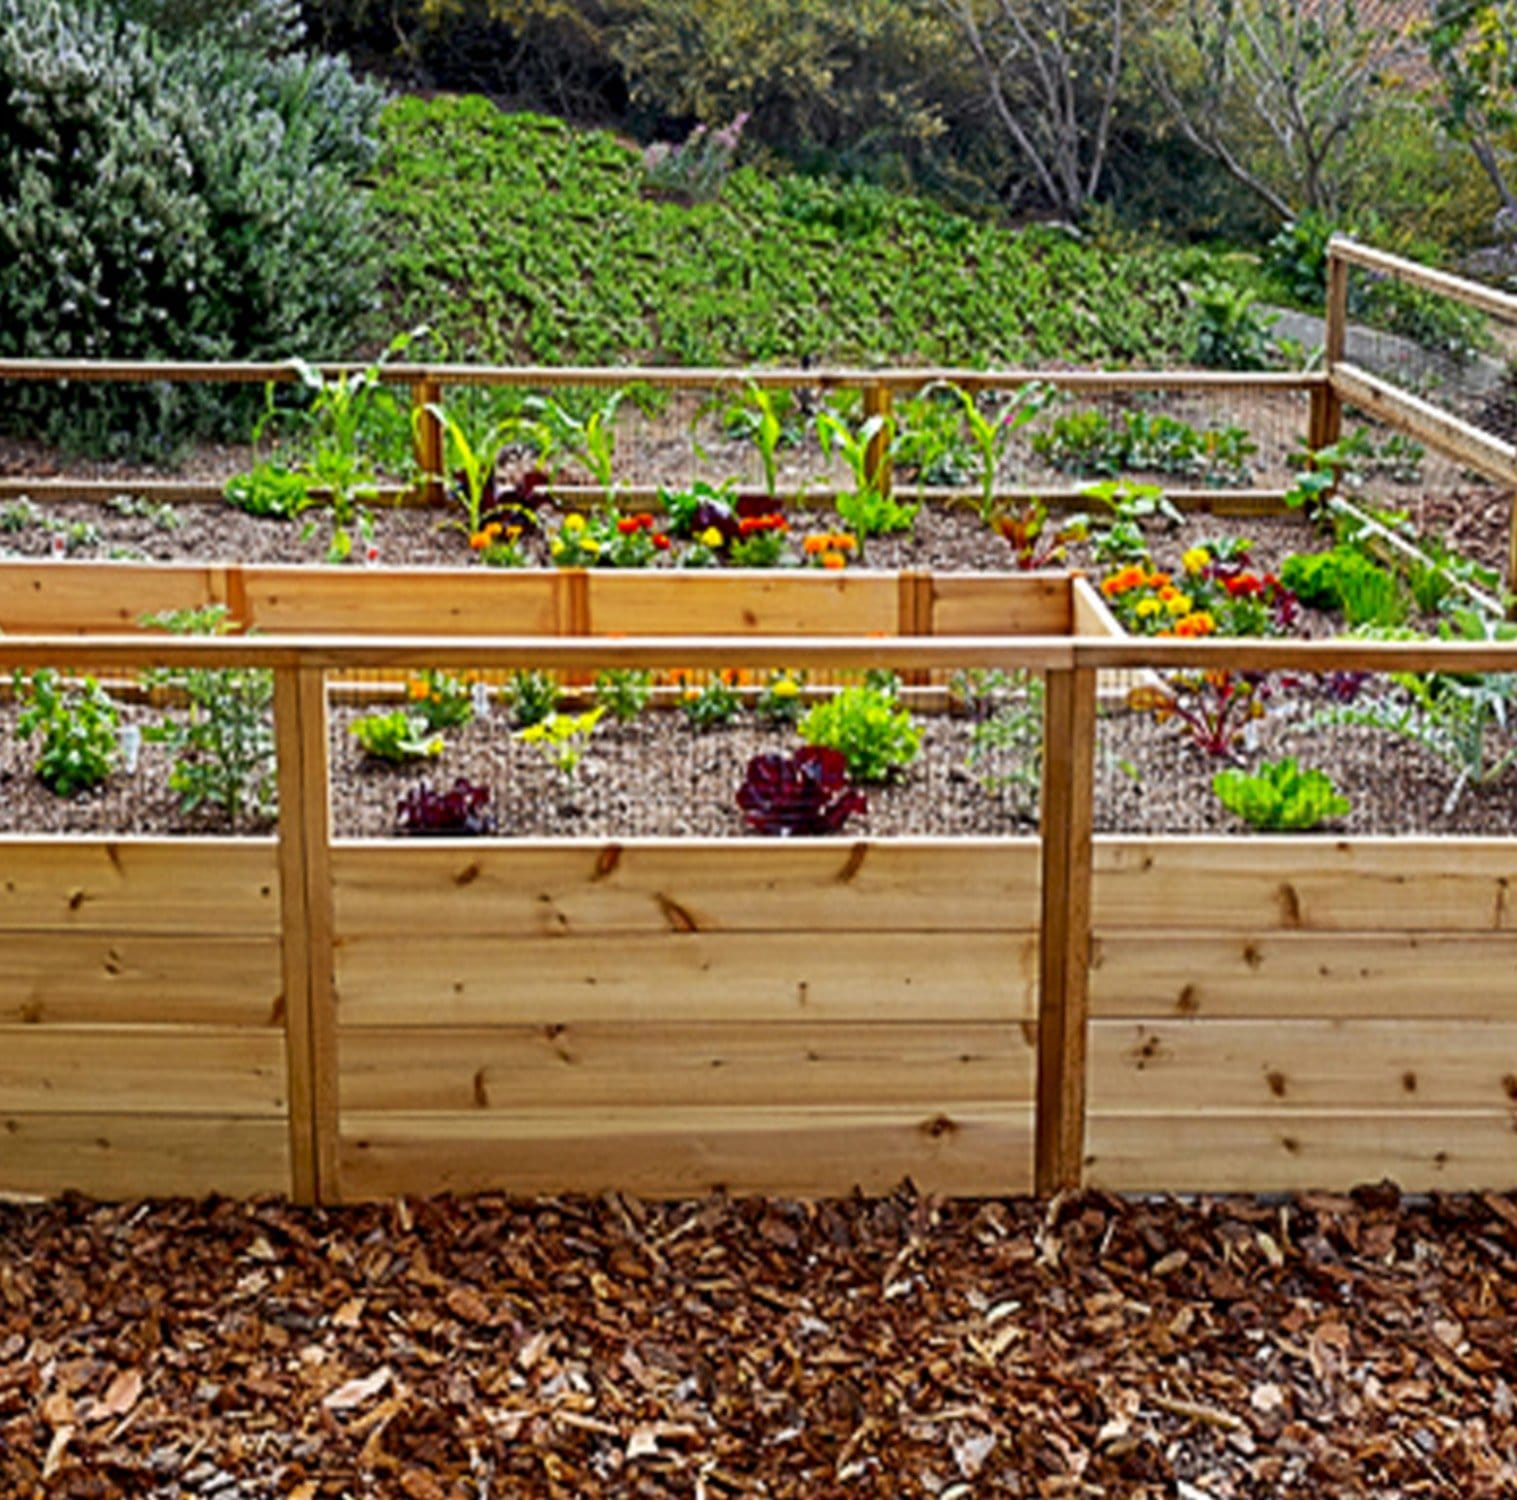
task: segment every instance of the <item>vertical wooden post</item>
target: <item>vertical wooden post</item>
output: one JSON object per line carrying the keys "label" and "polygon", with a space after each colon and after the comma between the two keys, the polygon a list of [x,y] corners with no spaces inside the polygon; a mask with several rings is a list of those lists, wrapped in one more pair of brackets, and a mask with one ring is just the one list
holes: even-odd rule
{"label": "vertical wooden post", "polygon": [[1343,361],[1346,347],[1348,263],[1335,254],[1330,243],[1328,250],[1324,343],[1324,360],[1325,382],[1312,390],[1308,438],[1308,445],[1315,452],[1340,440],[1342,429],[1342,403],[1334,383],[1335,368]]}
{"label": "vertical wooden post", "polygon": [[440,387],[436,381],[422,379],[412,383],[411,387],[414,457],[421,476],[419,488],[423,503],[429,506],[440,506],[444,499],[444,430],[441,421],[429,408],[437,405],[441,398]]}
{"label": "vertical wooden post", "polygon": [[[931,635],[933,631],[932,619],[934,607],[933,577],[930,572],[903,570],[898,577],[897,635],[905,637]],[[930,685],[931,671],[919,668],[906,670],[902,675],[905,685],[920,686]]]}
{"label": "vertical wooden post", "polygon": [[332,964],[332,916],[326,684],[323,669],[291,666],[276,668],[274,702],[279,801],[278,856],[281,887],[282,974],[285,1008],[292,1197],[301,1204],[335,1200],[337,1193],[336,1158],[337,1117],[335,1023]]}
{"label": "vertical wooden post", "polygon": [[1096,675],[1092,668],[1052,669],[1046,675],[1044,740],[1041,799],[1041,915],[1035,1163],[1035,1189],[1041,1196],[1080,1185],[1084,1153],[1090,935]]}
{"label": "vertical wooden post", "polygon": [[882,383],[875,383],[863,387],[863,410],[866,421],[875,417],[884,418],[881,430],[869,441],[866,457],[867,471],[881,493],[888,497],[893,493],[893,466],[891,456],[892,393],[890,387]]}

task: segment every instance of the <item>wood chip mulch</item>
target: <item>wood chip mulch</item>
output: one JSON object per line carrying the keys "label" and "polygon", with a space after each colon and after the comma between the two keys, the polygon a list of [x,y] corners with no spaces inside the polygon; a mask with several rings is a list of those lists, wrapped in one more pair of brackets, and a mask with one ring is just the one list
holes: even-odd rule
{"label": "wood chip mulch", "polygon": [[1516,1203],[1493,1195],[1404,1202],[1384,1186],[1342,1197],[1126,1202],[1093,1194],[1052,1201],[933,1201],[904,1190],[889,1199],[822,1202],[440,1199],[311,1212],[274,1201],[0,1206],[0,1492],[7,1496],[408,1497],[413,1500],[490,1496],[1182,1496],[1497,1496],[1517,1492]]}

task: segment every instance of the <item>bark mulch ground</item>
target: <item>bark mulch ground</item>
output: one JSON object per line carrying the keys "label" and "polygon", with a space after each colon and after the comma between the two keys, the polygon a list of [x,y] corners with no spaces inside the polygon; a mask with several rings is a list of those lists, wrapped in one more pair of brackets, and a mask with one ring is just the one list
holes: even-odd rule
{"label": "bark mulch ground", "polygon": [[1517,1204],[1493,1195],[1406,1202],[1387,1187],[1285,1201],[1126,1202],[1093,1194],[1059,1201],[931,1201],[904,1190],[889,1199],[818,1202],[440,1199],[311,1212],[275,1201],[0,1207],[0,1483],[6,1496],[410,1497],[543,1496],[1182,1496],[1501,1496],[1517,1490]]}

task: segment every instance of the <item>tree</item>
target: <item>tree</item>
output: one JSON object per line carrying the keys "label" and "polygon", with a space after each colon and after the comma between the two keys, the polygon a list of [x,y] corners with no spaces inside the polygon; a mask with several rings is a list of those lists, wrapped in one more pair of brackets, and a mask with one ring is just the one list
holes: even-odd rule
{"label": "tree", "polygon": [[941,13],[954,24],[969,49],[994,116],[1011,147],[1025,163],[1044,197],[1062,215],[1073,220],[1097,190],[1106,159],[1123,59],[1124,35],[1124,0],[934,0]]}
{"label": "tree", "polygon": [[1338,212],[1360,164],[1357,148],[1374,109],[1382,73],[1406,50],[1405,38],[1391,28],[1362,20],[1356,0],[1182,0],[1171,23],[1157,30],[1142,71],[1185,140],[1214,159],[1282,219],[1294,219],[1301,211]]}
{"label": "tree", "polygon": [[1502,138],[1517,124],[1517,5],[1508,0],[1477,4],[1474,0],[1435,0],[1426,32],[1429,56],[1443,87],[1443,96],[1434,103],[1434,114],[1453,137],[1466,142],[1500,198],[1502,215],[1508,220],[1517,219],[1517,203],[1503,158],[1509,155]]}

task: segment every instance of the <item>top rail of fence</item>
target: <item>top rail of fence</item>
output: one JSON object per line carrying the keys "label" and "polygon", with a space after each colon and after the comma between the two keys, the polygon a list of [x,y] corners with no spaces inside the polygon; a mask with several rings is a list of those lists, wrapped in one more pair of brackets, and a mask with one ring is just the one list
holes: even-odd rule
{"label": "top rail of fence", "polygon": [[1125,640],[1055,636],[874,637],[738,636],[553,637],[295,636],[171,638],[137,635],[0,637],[0,671],[64,663],[102,667],[257,667],[331,670],[438,667],[581,669],[638,666],[693,669],[777,665],[820,669],[993,667],[1056,670],[1142,667],[1228,671],[1517,673],[1517,642],[1227,639],[1189,640],[1144,637]]}
{"label": "top rail of fence", "polygon": [[[343,376],[371,368],[384,383],[534,387],[647,385],[655,388],[686,389],[752,384],[770,388],[881,388],[910,391],[942,381],[968,390],[1003,389],[1038,381],[1070,390],[1158,390],[1178,388],[1228,388],[1310,390],[1326,380],[1320,372],[1243,372],[1188,370],[1070,370],[1042,368],[988,370],[953,368],[750,368],[650,366],[522,366],[400,362],[373,365],[351,362],[325,362],[312,365],[325,376]],[[125,360],[55,360],[39,358],[0,359],[0,380],[28,381],[238,383],[291,382],[301,377],[293,362],[168,362]]]}
{"label": "top rail of fence", "polygon": [[1484,285],[1363,244],[1336,234],[1330,239],[1327,252],[1329,261],[1338,260],[1409,283],[1477,308],[1504,321],[1517,323],[1517,297]]}

